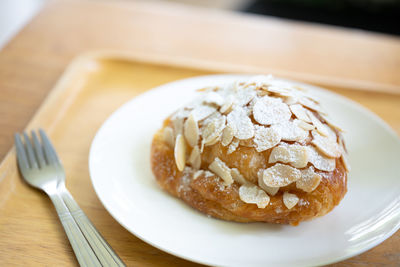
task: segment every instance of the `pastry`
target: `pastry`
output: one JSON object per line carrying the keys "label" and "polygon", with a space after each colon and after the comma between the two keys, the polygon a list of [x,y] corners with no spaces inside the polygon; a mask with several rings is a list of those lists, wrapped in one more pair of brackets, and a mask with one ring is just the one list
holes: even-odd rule
{"label": "pastry", "polygon": [[165,119],[162,128],[155,133],[151,149],[151,162],[152,170],[159,185],[170,194],[181,199],[194,208],[215,218],[240,222],[264,222],[296,225],[300,222],[324,215],[333,209],[342,199],[347,191],[347,175],[349,168],[346,149],[342,135],[342,129],[333,123],[314,96],[302,87],[267,76],[256,76],[248,79],[221,86],[202,88],[195,99]]}

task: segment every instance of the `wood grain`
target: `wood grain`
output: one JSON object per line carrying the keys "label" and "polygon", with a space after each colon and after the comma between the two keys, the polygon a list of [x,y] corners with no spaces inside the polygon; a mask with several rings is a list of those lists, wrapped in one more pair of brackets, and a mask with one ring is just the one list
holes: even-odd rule
{"label": "wood grain", "polygon": [[[44,9],[0,54],[0,158],[12,147],[12,133],[24,128],[72,58],[83,52],[100,49],[118,49],[139,58],[205,68],[210,71],[196,70],[192,68],[164,67],[160,68],[150,64],[138,64],[135,72],[141,75],[131,77],[135,87],[104,96],[100,101],[113,102],[105,108],[96,110],[96,116],[80,116],[79,109],[68,115],[74,125],[63,124],[63,116],[53,117],[60,106],[66,106],[66,110],[78,108],[81,103],[75,99],[87,99],[93,92],[85,91],[77,84],[68,89],[70,93],[64,96],[65,101],[53,106],[46,116],[37,116],[31,125],[46,125],[65,163],[69,178],[67,185],[90,218],[95,218],[95,224],[121,256],[131,266],[186,266],[195,265],[162,252],[141,241],[124,230],[104,209],[94,193],[88,177],[87,157],[90,141],[101,122],[109,113],[127,99],[155,85],[184,77],[203,74],[212,71],[247,72],[271,72],[282,76],[324,85],[359,102],[376,113],[400,134],[400,99],[398,95],[400,83],[400,40],[393,37],[305,24],[296,24],[269,18],[197,9],[176,5],[160,5],[131,2],[68,2],[50,2]],[[77,264],[50,202],[43,194],[25,185],[16,173],[14,156],[12,151],[0,168],[0,252],[0,266],[30,265],[64,266]],[[335,266],[384,265],[396,265],[400,260],[400,234],[397,233],[382,244],[369,251]],[[108,81],[98,80],[98,85]],[[80,135],[87,130],[88,135]]]}

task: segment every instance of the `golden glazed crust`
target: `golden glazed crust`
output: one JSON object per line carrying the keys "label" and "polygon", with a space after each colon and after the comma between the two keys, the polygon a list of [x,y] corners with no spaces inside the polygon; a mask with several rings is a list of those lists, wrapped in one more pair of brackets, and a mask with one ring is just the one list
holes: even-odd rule
{"label": "golden glazed crust", "polygon": [[[336,159],[336,168],[331,172],[315,171],[323,177],[317,188],[313,191],[308,193],[296,188],[295,184],[280,188],[277,194],[270,197],[270,203],[264,208],[258,208],[256,204],[243,203],[239,196],[239,184],[235,183],[228,186],[224,186],[222,179],[213,174],[203,172],[198,178],[192,179],[196,170],[186,167],[182,172],[177,169],[174,157],[174,150],[163,139],[163,129],[170,124],[168,119],[164,122],[164,127],[155,134],[151,149],[151,167],[159,185],[171,194],[183,200],[194,208],[204,213],[220,219],[242,222],[264,222],[296,225],[300,222],[324,215],[333,209],[341,201],[347,190],[347,173],[340,158]],[[202,161],[201,168],[206,170],[215,157],[219,157],[223,161],[231,168],[236,168],[249,180],[256,184],[257,170],[261,168],[268,168],[274,164],[267,163],[271,149],[259,153],[253,148],[240,145],[233,153],[227,154],[227,148],[218,143],[205,147],[201,157]],[[300,199],[298,204],[290,210],[285,206],[282,199],[282,195],[284,191],[296,194]]]}

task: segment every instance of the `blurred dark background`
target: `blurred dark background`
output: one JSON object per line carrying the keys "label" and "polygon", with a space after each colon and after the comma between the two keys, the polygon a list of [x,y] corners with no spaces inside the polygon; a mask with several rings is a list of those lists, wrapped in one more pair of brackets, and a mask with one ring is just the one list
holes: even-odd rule
{"label": "blurred dark background", "polygon": [[[174,2],[214,9],[221,9],[266,15],[298,21],[305,21],[354,28],[400,36],[400,0],[129,0],[132,1],[151,1],[155,2],[160,1]],[[40,9],[48,0],[0,0],[0,50]]]}
{"label": "blurred dark background", "polygon": [[360,29],[391,34],[400,35],[400,0],[263,0],[258,0],[243,6],[243,11],[253,13],[273,16],[290,19],[334,25]]}
{"label": "blurred dark background", "polygon": [[157,0],[162,1],[176,2],[216,9],[225,9],[278,17],[298,21],[304,21],[359,29],[395,35],[400,35],[400,0]]}

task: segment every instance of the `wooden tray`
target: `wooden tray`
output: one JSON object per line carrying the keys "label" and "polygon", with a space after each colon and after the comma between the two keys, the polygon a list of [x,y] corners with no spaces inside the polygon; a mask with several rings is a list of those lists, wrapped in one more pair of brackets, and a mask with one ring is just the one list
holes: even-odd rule
{"label": "wooden tray", "polygon": [[[125,102],[145,91],[161,84],[188,77],[223,72],[244,72],[239,68],[208,66],[201,69],[190,66],[180,66],[157,62],[153,59],[140,59],[116,53],[91,53],[82,56],[73,61],[28,125],[27,130],[42,127],[48,132],[64,164],[67,175],[67,186],[82,208],[100,231],[127,264],[133,266],[199,266],[165,253],[143,242],[128,232],[111,217],[101,204],[94,191],[90,181],[88,170],[88,155],[91,142],[96,132],[104,120],[116,109]],[[21,265],[35,265],[64,266],[77,264],[69,244],[51,202],[43,193],[30,187],[24,183],[18,174],[14,149],[11,149],[0,166],[0,266]],[[375,92],[362,92],[348,88],[336,88],[330,88],[370,108],[388,122],[399,134],[400,130],[400,95]],[[400,243],[400,235],[396,234],[380,245],[368,252],[347,261],[347,263],[361,262],[378,263],[395,263],[387,255],[398,255],[397,247]]]}

